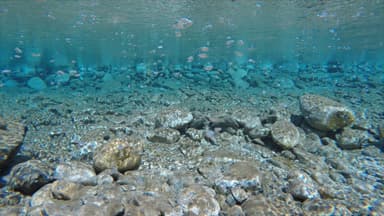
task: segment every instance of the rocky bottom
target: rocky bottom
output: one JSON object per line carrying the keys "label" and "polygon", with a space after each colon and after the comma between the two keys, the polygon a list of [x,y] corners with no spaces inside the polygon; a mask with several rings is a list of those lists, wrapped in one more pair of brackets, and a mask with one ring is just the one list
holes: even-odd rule
{"label": "rocky bottom", "polygon": [[384,215],[384,182],[383,131],[381,103],[376,100],[382,96],[379,89],[361,100],[361,89],[319,91],[315,94],[295,89],[231,89],[203,88],[181,85],[177,88],[147,87],[124,90],[120,89],[95,92],[63,89],[52,89],[39,93],[1,93],[0,131],[2,180],[1,186],[0,215]]}

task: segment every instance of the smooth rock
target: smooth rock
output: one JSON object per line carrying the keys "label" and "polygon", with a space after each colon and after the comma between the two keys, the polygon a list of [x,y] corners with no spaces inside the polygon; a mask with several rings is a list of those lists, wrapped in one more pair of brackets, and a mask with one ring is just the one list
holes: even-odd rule
{"label": "smooth rock", "polygon": [[300,108],[303,115],[307,123],[312,127],[321,131],[334,131],[343,128],[352,124],[355,120],[355,116],[353,112],[349,108],[342,104],[331,99],[322,96],[316,95],[307,94],[300,97]]}
{"label": "smooth rock", "polygon": [[290,122],[283,120],[279,120],[274,123],[271,128],[271,135],[273,139],[276,143],[277,144],[284,149],[291,149],[297,145],[299,143],[300,139],[300,133],[296,126]]}
{"label": "smooth rock", "polygon": [[28,87],[29,87],[35,90],[42,90],[48,87],[47,86],[46,84],[41,78],[37,77],[33,77],[29,79],[27,83]]}
{"label": "smooth rock", "polygon": [[79,161],[72,161],[60,164],[55,168],[53,177],[57,180],[62,180],[79,183],[85,185],[93,185],[96,183],[95,180],[96,174],[92,166]]}
{"label": "smooth rock", "polygon": [[116,139],[112,140],[98,149],[96,151],[93,159],[94,163],[94,168],[99,172],[111,168],[115,168],[119,170],[119,172],[123,172],[136,169],[139,167],[141,160],[141,154],[143,150],[143,141],[138,138],[129,137],[126,139]]}
{"label": "smooth rock", "polygon": [[12,121],[4,119],[0,116],[0,147],[1,145],[0,152],[0,168],[2,168],[8,165],[8,164],[15,154],[17,150],[22,143],[24,138],[25,132],[25,126],[22,124],[15,121]]}
{"label": "smooth rock", "polygon": [[148,137],[147,137],[149,141],[154,142],[170,144],[177,142],[180,138],[180,133],[178,130],[170,128],[157,128],[155,129],[149,133]]}
{"label": "smooth rock", "polygon": [[10,177],[9,186],[13,189],[21,192],[28,195],[32,194],[40,188],[46,184],[47,184],[53,180],[52,175],[53,175],[53,171],[49,164],[44,163],[38,160],[30,160],[25,162],[18,164],[11,169]]}
{"label": "smooth rock", "polygon": [[191,112],[186,111],[179,109],[170,109],[162,112],[157,115],[156,122],[156,126],[159,127],[166,127],[175,129],[179,129],[184,127],[188,124],[193,120],[193,116]]}

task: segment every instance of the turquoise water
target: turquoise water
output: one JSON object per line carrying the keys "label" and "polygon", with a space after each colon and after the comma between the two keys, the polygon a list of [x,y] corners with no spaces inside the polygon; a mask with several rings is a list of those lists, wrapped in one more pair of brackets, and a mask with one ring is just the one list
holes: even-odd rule
{"label": "turquoise water", "polygon": [[[291,71],[296,71],[303,65],[325,65],[329,62],[336,62],[354,65],[367,63],[374,66],[383,64],[384,53],[384,1],[379,0],[373,1],[262,1],[227,0],[193,1],[189,0],[171,1],[135,0],[106,2],[98,0],[74,1],[47,1],[43,0],[27,1],[11,1],[5,0],[0,3],[0,41],[0,67],[2,71],[1,80],[5,82],[4,74],[23,72],[29,74],[38,67],[53,73],[60,69],[77,70],[86,67],[99,67],[112,65],[118,67],[134,67],[138,64],[142,63],[155,70],[155,65],[169,66],[182,64],[211,65],[221,70],[220,65],[231,63],[242,65],[251,64],[260,67],[268,67],[272,65],[282,66]],[[183,26],[183,20],[191,23]]]}

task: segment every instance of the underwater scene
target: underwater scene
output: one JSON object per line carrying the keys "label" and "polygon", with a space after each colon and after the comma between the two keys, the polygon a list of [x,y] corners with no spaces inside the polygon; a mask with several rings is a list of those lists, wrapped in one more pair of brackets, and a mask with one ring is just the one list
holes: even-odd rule
{"label": "underwater scene", "polygon": [[0,0],[0,215],[56,215],[144,216],[161,215],[177,216],[330,215],[384,215],[384,0],[321,0],[317,1],[295,0],[87,0]]}

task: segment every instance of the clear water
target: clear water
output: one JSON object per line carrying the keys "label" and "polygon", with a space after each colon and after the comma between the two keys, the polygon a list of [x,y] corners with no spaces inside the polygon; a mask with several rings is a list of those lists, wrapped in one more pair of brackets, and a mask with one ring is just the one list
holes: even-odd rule
{"label": "clear water", "polygon": [[[300,64],[325,64],[330,61],[336,61],[348,64],[357,63],[384,64],[384,0],[363,1],[329,0],[315,1],[296,0],[292,1],[220,0],[197,1],[189,0],[117,0],[113,1],[91,0],[74,1],[42,0],[25,1],[19,0],[2,0],[0,4],[0,70],[21,70],[26,67],[32,68],[41,65],[54,65],[101,66],[105,65],[126,66],[133,65],[141,62],[149,64],[160,61],[164,64],[184,64],[190,62],[198,64],[228,62],[240,64],[251,62],[258,64],[277,64],[284,65],[293,70]],[[183,18],[190,19],[192,26],[174,26]],[[203,52],[201,47],[207,47],[209,51]]]}

